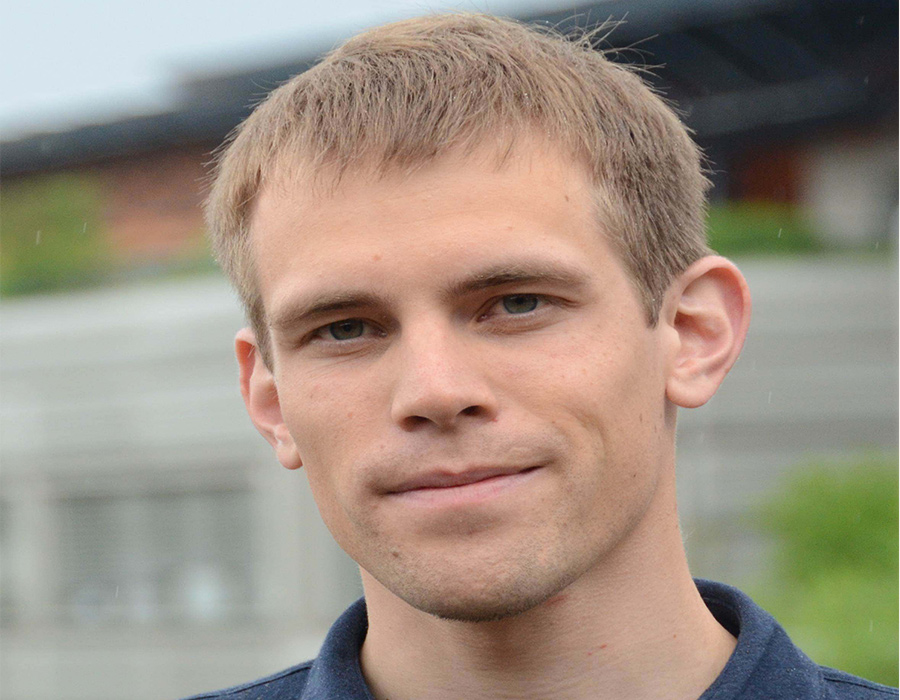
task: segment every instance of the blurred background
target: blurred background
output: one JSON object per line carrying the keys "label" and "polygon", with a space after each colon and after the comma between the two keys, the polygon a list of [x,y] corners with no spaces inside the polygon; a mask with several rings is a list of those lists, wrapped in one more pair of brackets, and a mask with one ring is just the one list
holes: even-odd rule
{"label": "blurred background", "polygon": [[599,44],[619,60],[652,67],[651,82],[676,105],[708,156],[713,183],[709,232],[713,247],[738,261],[749,281],[756,305],[744,356],[712,403],[680,415],[678,451],[682,523],[694,574],[739,585],[770,609],[814,660],[897,684],[898,173],[897,146],[897,4],[886,0],[676,0],[415,2],[346,0],[332,5],[261,0],[249,3],[32,0],[3,7],[0,229],[0,420],[0,696],[5,700],[101,700],[173,698],[252,679],[313,657],[330,623],[361,591],[355,567],[321,525],[303,474],[283,471],[247,419],[237,389],[231,339],[243,320],[234,295],[208,258],[200,209],[210,153],[261,97],[343,38],[371,24],[448,8],[494,12],[569,30],[612,19],[627,20]]}

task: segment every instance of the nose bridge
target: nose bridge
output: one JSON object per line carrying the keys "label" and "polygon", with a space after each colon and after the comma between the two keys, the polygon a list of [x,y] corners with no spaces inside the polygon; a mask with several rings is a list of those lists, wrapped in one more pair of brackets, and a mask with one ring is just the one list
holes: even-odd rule
{"label": "nose bridge", "polygon": [[396,374],[391,408],[393,420],[407,429],[429,423],[449,428],[464,416],[477,417],[492,417],[496,411],[495,400],[479,358],[463,336],[463,330],[455,327],[451,321],[424,317],[402,329],[397,348]]}

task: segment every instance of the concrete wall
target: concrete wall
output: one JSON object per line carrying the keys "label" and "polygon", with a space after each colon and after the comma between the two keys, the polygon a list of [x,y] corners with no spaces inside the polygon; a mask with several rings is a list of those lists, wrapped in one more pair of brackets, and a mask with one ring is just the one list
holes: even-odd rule
{"label": "concrete wall", "polygon": [[896,122],[891,120],[876,128],[864,131],[849,130],[811,139],[803,146],[800,158],[800,200],[816,231],[828,241],[844,246],[870,247],[896,239],[898,171],[898,146]]}

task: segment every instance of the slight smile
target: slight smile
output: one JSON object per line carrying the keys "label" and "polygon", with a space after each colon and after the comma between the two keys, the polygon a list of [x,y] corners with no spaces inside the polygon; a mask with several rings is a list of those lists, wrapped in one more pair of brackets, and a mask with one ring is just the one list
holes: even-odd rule
{"label": "slight smile", "polygon": [[541,467],[537,465],[523,468],[477,468],[460,472],[436,471],[408,480],[389,492],[389,496],[423,507],[449,507],[476,504],[493,498],[512,488],[529,481]]}

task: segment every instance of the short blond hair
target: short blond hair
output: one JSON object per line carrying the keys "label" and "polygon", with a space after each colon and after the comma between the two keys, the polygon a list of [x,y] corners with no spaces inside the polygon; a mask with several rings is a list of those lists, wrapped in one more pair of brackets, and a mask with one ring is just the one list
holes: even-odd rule
{"label": "short blond hair", "polygon": [[305,182],[327,181],[335,188],[345,173],[373,167],[376,172],[414,169],[452,151],[469,150],[496,142],[500,151],[512,149],[517,134],[537,133],[588,168],[597,191],[600,223],[623,262],[641,298],[649,325],[656,325],[664,293],[675,276],[708,252],[705,236],[705,197],[708,183],[702,171],[700,152],[671,108],[642,81],[635,70],[613,62],[591,46],[591,34],[572,39],[545,28],[482,14],[449,14],[417,18],[378,27],[356,35],[325,56],[318,64],[279,87],[242,123],[219,152],[212,189],[206,205],[207,224],[216,257],[240,295],[265,362],[272,367],[266,318],[255,275],[250,230],[253,206],[263,184],[290,170],[303,172]]}

